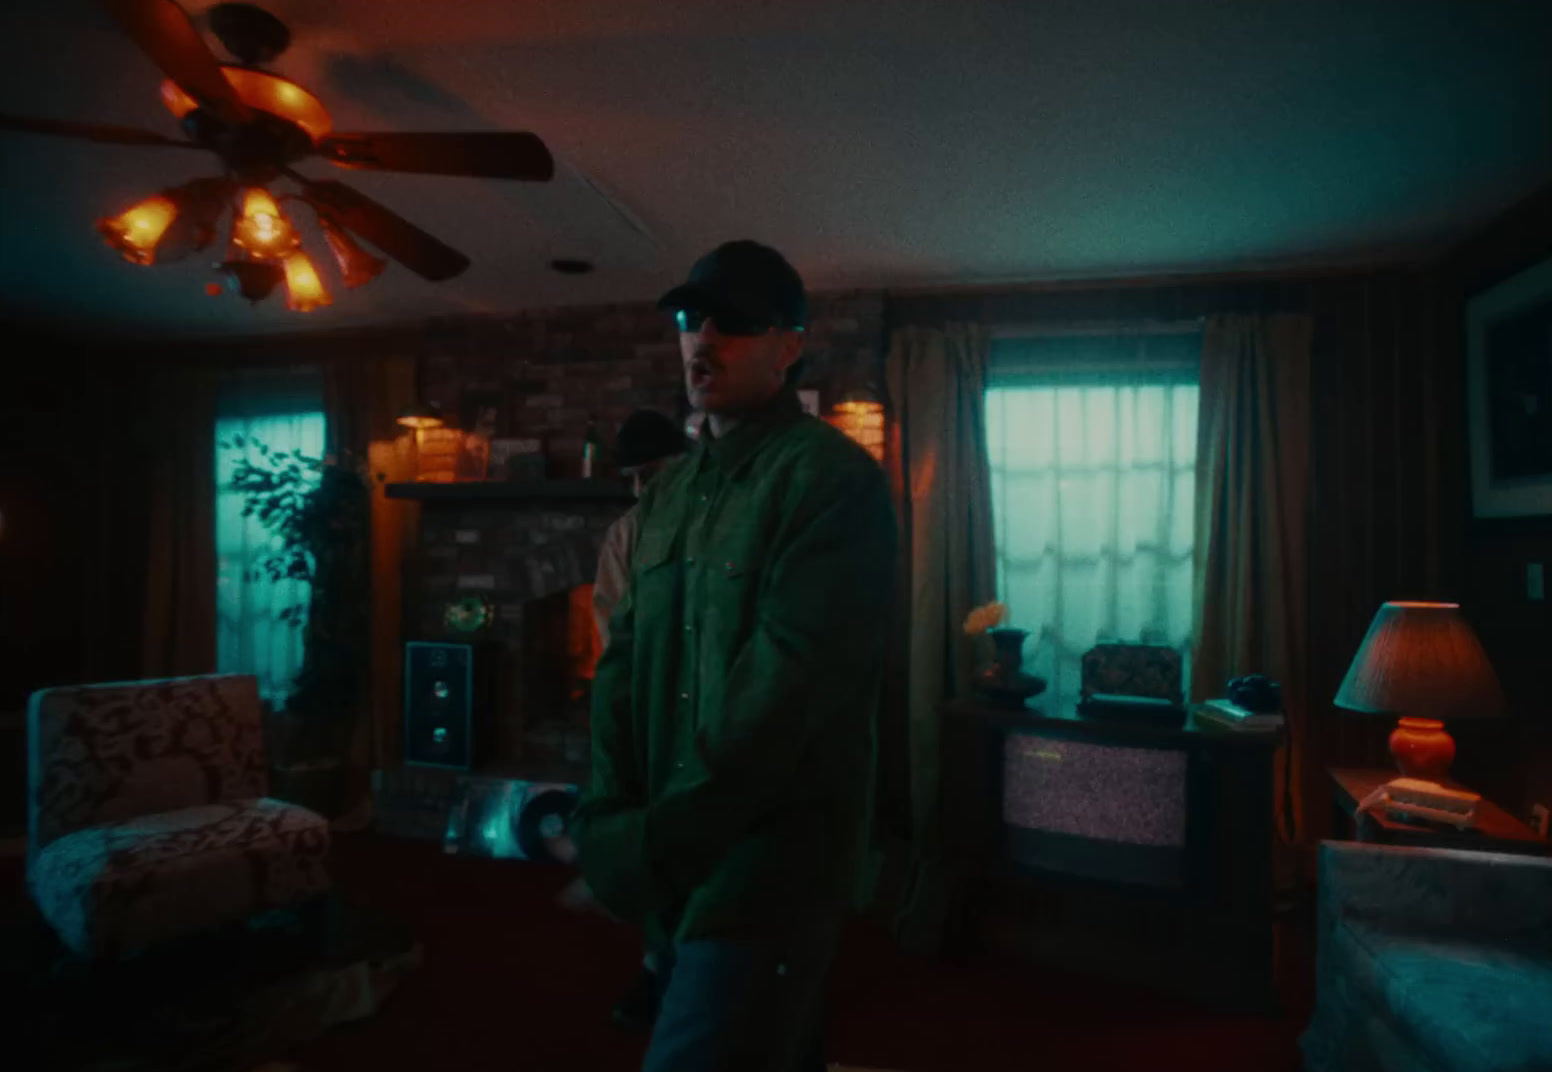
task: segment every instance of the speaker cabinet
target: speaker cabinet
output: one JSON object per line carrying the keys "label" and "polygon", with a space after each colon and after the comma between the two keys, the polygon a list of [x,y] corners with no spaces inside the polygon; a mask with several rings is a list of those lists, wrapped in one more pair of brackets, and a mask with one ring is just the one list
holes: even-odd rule
{"label": "speaker cabinet", "polygon": [[406,643],[403,751],[405,763],[468,771],[477,765],[492,698],[487,661],[471,644],[414,641]]}

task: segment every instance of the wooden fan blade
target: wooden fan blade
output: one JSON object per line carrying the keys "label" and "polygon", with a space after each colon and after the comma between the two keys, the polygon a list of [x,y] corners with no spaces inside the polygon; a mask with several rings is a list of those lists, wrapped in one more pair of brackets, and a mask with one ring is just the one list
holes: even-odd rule
{"label": "wooden fan blade", "polygon": [[516,132],[472,132],[464,133],[333,133],[320,141],[318,153],[341,166],[401,172],[538,181],[549,181],[554,175],[554,160],[544,143],[535,134]]}
{"label": "wooden fan blade", "polygon": [[95,0],[121,28],[173,82],[201,104],[231,124],[240,124],[251,119],[251,112],[243,103],[184,11],[172,0]]}
{"label": "wooden fan blade", "polygon": [[172,140],[161,135],[132,128],[106,124],[90,123],[17,116],[0,113],[0,131],[10,131],[77,138],[104,143],[201,149],[205,147],[192,142]]}
{"label": "wooden fan blade", "polygon": [[388,256],[422,277],[432,281],[446,280],[463,272],[471,264],[468,258],[353,188],[334,181],[313,181],[302,179],[306,199],[331,216],[337,224],[371,243]]}

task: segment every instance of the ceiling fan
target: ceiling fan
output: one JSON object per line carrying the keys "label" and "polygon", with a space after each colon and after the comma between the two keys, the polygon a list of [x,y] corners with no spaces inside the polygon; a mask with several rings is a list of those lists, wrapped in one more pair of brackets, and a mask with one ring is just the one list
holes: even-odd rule
{"label": "ceiling fan", "polygon": [[[311,179],[291,166],[314,156],[346,168],[548,182],[554,175],[554,159],[537,135],[517,132],[423,133],[335,132],[324,104],[302,87],[260,67],[282,53],[291,41],[288,28],[270,13],[247,3],[221,3],[209,10],[210,28],[237,64],[219,64],[184,11],[172,0],[95,0],[164,74],[161,101],[179,119],[186,141],[117,125],[0,115],[0,130],[70,137],[105,143],[212,151],[221,159],[223,173],[167,190],[98,225],[106,240],[130,261],[148,264],[178,259],[213,243],[223,211],[233,209],[228,259],[218,266],[227,284],[208,287],[212,294],[230,288],[257,302],[285,279],[292,307],[304,310],[330,301],[317,274],[300,248],[300,235],[276,202],[295,200],[311,206],[348,287],[376,277],[384,263],[351,240],[353,234],[428,281],[455,277],[470,265],[467,257],[360,192],[338,181]],[[298,193],[273,196],[266,187],[282,177],[296,184]]]}

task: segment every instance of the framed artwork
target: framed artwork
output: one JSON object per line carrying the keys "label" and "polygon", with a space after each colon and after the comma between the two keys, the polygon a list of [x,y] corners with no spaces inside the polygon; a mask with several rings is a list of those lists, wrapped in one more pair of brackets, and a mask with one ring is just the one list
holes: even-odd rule
{"label": "framed artwork", "polygon": [[1473,515],[1478,518],[1552,516],[1552,262],[1550,258],[1470,298],[1466,306],[1468,421]]}

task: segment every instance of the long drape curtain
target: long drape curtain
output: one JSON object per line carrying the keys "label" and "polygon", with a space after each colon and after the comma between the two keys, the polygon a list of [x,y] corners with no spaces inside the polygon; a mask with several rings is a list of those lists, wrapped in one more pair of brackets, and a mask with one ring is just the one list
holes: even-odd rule
{"label": "long drape curtain", "polygon": [[215,373],[201,364],[157,364],[148,368],[139,403],[144,407],[143,419],[145,455],[142,461],[147,474],[145,588],[143,598],[140,674],[148,678],[210,673],[216,669],[215,535],[213,521],[215,486],[214,463],[217,381]]}
{"label": "long drape curtain", "polygon": [[1010,625],[1031,631],[1025,669],[1047,680],[1046,706],[1070,711],[1079,701],[1081,658],[1097,642],[1154,644],[1175,648],[1188,665],[1193,634],[1192,576],[1200,334],[1195,328],[1164,334],[1059,334],[999,340],[992,346],[987,403],[987,432],[996,533],[997,589]]}
{"label": "long drape curtain", "polygon": [[905,694],[913,856],[901,919],[901,941],[918,948],[935,946],[950,908],[950,880],[941,855],[941,707],[944,700],[966,691],[973,655],[961,629],[969,610],[993,598],[995,583],[984,408],[989,333],[977,324],[946,324],[942,328],[904,327],[892,332],[886,363],[886,385],[893,413],[892,448],[888,451],[902,530],[900,607],[904,633],[896,647]]}
{"label": "long drape curtain", "polygon": [[324,406],[329,423],[329,452],[342,459],[347,457],[364,466],[371,484],[371,630],[363,696],[350,753],[341,826],[363,825],[371,818],[370,772],[398,762],[401,728],[403,631],[402,626],[402,564],[404,552],[413,545],[418,512],[414,503],[386,497],[386,485],[413,479],[414,456],[412,435],[396,425],[396,419],[416,398],[417,361],[410,354],[365,352],[338,355],[325,365]]}
{"label": "long drape curtain", "polygon": [[1308,670],[1309,535],[1312,322],[1306,315],[1210,316],[1204,331],[1200,377],[1201,407],[1198,445],[1195,598],[1200,633],[1193,661],[1193,700],[1219,695],[1228,677],[1261,672],[1282,683],[1288,733],[1277,766],[1277,805],[1281,838],[1292,844],[1303,839],[1302,770],[1309,723]]}

